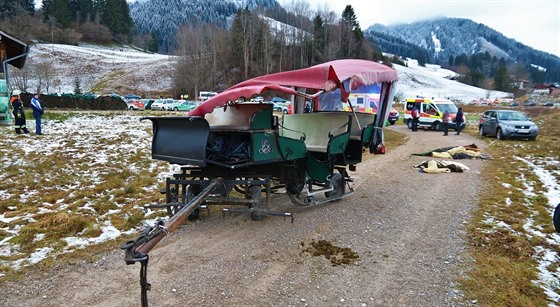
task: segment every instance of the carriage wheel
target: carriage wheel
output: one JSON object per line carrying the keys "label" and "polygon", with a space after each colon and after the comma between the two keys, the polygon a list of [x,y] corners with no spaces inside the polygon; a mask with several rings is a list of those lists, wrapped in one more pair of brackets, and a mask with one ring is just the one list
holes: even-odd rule
{"label": "carriage wheel", "polygon": [[330,184],[332,185],[333,189],[333,191],[327,192],[325,192],[325,196],[328,198],[338,198],[345,194],[345,183],[341,173],[337,173],[337,174],[333,174],[330,180]]}
{"label": "carriage wheel", "polygon": [[299,194],[303,189],[305,185],[305,180],[303,180],[299,182],[288,182],[286,185],[286,189],[290,194],[295,195]]}
{"label": "carriage wheel", "polygon": [[296,162],[293,167],[291,175],[287,179],[286,188],[287,192],[293,195],[297,195],[302,191],[306,184],[305,166],[302,161]]}
{"label": "carriage wheel", "polygon": [[[167,203],[178,203],[178,191],[173,187],[172,187],[168,190],[170,191],[169,195],[167,195],[166,199]],[[170,206],[166,207],[168,216],[171,217],[177,213],[182,207],[183,206],[177,205],[172,205],[174,206]]]}
{"label": "carriage wheel", "polygon": [[[253,185],[250,187],[251,191],[251,199],[254,200],[258,201],[258,203],[253,203],[251,204],[251,208],[261,209],[264,207],[260,185]],[[265,215],[261,212],[251,212],[251,219],[255,221],[259,221],[263,219]]]}

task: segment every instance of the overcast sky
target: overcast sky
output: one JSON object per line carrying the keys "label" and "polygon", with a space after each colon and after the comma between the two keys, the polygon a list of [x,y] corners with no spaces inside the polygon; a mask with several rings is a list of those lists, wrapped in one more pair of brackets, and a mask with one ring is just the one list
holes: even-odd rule
{"label": "overcast sky", "polygon": [[[352,5],[363,30],[376,23],[387,25],[398,23],[405,23],[441,17],[467,18],[490,27],[506,36],[535,49],[553,54],[560,57],[560,0],[468,0],[332,0],[298,0],[310,3],[312,8],[328,6],[334,12],[341,14],[347,4]],[[283,5],[290,4],[294,0],[276,0]]]}

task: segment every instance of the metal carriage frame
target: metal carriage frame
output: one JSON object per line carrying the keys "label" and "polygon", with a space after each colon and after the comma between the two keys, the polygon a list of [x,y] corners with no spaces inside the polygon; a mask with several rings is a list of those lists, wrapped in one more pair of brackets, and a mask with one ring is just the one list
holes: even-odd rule
{"label": "metal carriage frame", "polygon": [[[259,220],[268,215],[289,217],[293,223],[292,212],[275,212],[270,206],[272,191],[284,191],[295,205],[305,206],[321,204],[352,195],[351,178],[348,171],[354,171],[362,159],[363,152],[384,153],[383,128],[391,107],[395,83],[397,79],[396,71],[384,65],[364,60],[338,60],[299,70],[279,73],[251,79],[234,86],[208,100],[184,117],[145,117],[153,123],[152,158],[180,165],[182,170],[166,180],[165,203],[145,205],[146,209],[165,208],[170,218],[142,231],[141,235],[123,245],[126,264],[141,263],[140,277],[142,305],[148,306],[147,292],[151,287],[147,280],[148,252],[162,239],[187,219],[196,219],[202,210],[213,204],[235,205],[235,208],[223,208],[224,215],[229,212],[250,212],[252,220]],[[380,103],[376,114],[364,114],[353,112],[314,112],[302,115],[308,100],[315,101],[324,93],[339,90],[342,102],[347,102],[350,92],[362,86],[381,82]],[[273,113],[273,104],[236,102],[271,90],[291,96],[294,114],[284,114],[281,121]]]}

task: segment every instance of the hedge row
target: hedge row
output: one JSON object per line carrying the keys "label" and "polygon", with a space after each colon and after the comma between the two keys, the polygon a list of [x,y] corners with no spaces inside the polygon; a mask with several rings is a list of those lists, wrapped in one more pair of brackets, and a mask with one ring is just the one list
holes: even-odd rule
{"label": "hedge row", "polygon": [[[42,95],[40,97],[41,105],[47,109],[65,109],[88,110],[126,110],[126,105],[124,101],[117,97],[102,96],[95,98],[73,97]],[[30,107],[30,101],[33,96],[24,92],[21,96],[25,108]]]}

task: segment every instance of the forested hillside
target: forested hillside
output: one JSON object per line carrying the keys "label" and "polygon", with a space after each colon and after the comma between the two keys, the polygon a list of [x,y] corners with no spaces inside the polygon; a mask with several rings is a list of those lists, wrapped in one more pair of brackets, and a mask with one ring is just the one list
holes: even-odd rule
{"label": "forested hillside", "polygon": [[275,8],[281,7],[275,0],[254,0],[244,1],[222,0],[207,1],[205,0],[170,0],[166,1],[154,0],[148,0],[141,2],[135,2],[130,4],[131,15],[135,23],[136,29],[139,34],[154,34],[162,52],[169,52],[175,50],[178,31],[181,27],[188,26],[200,26],[208,23],[217,25],[222,28],[230,28],[232,20],[237,10],[242,9],[246,6],[252,10],[258,7],[262,9]]}
{"label": "forested hillside", "polygon": [[[501,59],[511,63],[522,63],[529,77],[536,82],[555,81],[560,80],[560,58],[551,54],[539,51],[506,37],[500,33],[484,25],[468,19],[456,18],[443,18],[439,19],[389,26],[385,26],[377,24],[370,27],[364,33],[373,39],[384,52],[394,53],[401,56],[417,58],[422,62],[427,62],[453,66],[457,58],[470,58],[474,55],[484,55],[497,63]],[[480,57],[465,64],[471,68],[475,68],[476,62]],[[413,47],[418,46],[426,50],[426,54]],[[485,59],[486,63],[478,66],[491,65]],[[530,65],[535,65],[545,69],[540,69]]]}

